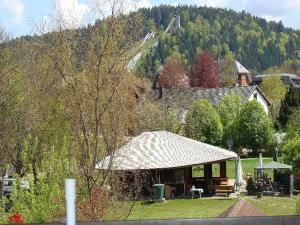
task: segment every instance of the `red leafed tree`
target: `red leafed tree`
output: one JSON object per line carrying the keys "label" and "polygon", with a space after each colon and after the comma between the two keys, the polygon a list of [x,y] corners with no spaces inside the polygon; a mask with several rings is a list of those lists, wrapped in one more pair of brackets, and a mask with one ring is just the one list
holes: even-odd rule
{"label": "red leafed tree", "polygon": [[166,59],[166,60],[162,70],[157,80],[157,84],[158,86],[170,89],[184,89],[189,87],[190,85],[189,77],[187,76],[187,72],[182,64],[179,63],[175,60],[170,58]]}
{"label": "red leafed tree", "polygon": [[208,51],[203,51],[201,54],[196,56],[193,66],[192,70],[191,85],[192,87],[196,87],[213,88],[219,87],[219,71],[218,66],[215,61],[213,55]]}

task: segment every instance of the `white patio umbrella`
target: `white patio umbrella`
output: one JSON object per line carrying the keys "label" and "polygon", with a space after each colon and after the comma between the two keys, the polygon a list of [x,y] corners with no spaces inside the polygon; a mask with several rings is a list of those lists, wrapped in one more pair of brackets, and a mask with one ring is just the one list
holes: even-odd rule
{"label": "white patio umbrella", "polygon": [[259,158],[258,167],[263,167],[263,162],[262,153],[259,153]]}
{"label": "white patio umbrella", "polygon": [[[259,158],[258,167],[261,168],[263,167],[263,162],[262,153],[259,153]],[[262,175],[262,170],[259,170],[258,174],[260,178]]]}
{"label": "white patio umbrella", "polygon": [[239,189],[242,185],[244,181],[243,178],[243,172],[242,165],[240,157],[237,157],[236,164],[236,187],[238,191]]}

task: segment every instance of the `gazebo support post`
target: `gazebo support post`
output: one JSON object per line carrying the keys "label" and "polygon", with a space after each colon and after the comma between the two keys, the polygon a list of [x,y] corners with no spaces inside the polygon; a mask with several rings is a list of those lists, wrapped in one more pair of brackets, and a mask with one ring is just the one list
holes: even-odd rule
{"label": "gazebo support post", "polygon": [[223,161],[219,163],[220,165],[220,177],[222,178],[226,178],[227,177],[226,170],[226,161]]}
{"label": "gazebo support post", "polygon": [[209,164],[204,164],[204,174],[205,184],[205,188],[204,190],[206,194],[209,194],[208,185],[209,187],[210,181],[212,178],[212,165],[211,163]]}
{"label": "gazebo support post", "polygon": [[161,178],[160,180],[161,175],[160,177],[161,173],[161,172],[162,171],[158,170],[158,182],[160,185],[161,182]]}

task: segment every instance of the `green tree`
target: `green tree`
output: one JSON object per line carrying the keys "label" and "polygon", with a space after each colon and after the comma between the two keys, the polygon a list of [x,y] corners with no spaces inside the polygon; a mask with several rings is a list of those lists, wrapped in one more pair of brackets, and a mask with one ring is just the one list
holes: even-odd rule
{"label": "green tree", "polygon": [[[9,40],[0,27],[0,177],[4,176],[6,171],[6,166],[11,166],[12,164],[16,167],[18,173],[18,155],[22,141],[28,129],[25,125],[27,121],[26,110],[25,111],[26,106],[24,100],[24,75],[19,63],[15,57],[16,53],[8,47],[8,42]],[[1,187],[1,180],[0,182],[0,189]],[[1,191],[0,196],[3,195]]]}
{"label": "green tree", "polygon": [[300,107],[298,110],[293,113],[288,122],[287,129],[287,138],[289,139],[293,138],[298,137],[300,138]]}
{"label": "green tree", "polygon": [[236,129],[241,107],[241,100],[239,95],[235,94],[230,94],[226,96],[222,99],[222,100],[218,107],[218,109],[223,127],[224,132],[223,137],[223,146],[227,146],[227,142],[228,138],[232,139],[234,144],[236,143],[237,139],[237,134]]}
{"label": "green tree", "polygon": [[278,76],[266,76],[268,77],[264,77],[262,80],[261,88],[266,95],[272,103],[272,104],[277,103],[275,104],[280,104],[284,97],[286,92],[286,89],[280,77]]}
{"label": "green tree", "polygon": [[289,164],[293,165],[293,169],[295,170],[299,170],[300,168],[300,138],[298,137],[290,139],[289,139],[287,143],[283,146],[283,155],[284,161],[288,164]]}
{"label": "green tree", "polygon": [[269,147],[270,145],[274,143],[274,131],[272,127],[272,123],[271,120],[265,112],[263,108],[260,103],[255,100],[246,103],[242,106],[237,126],[237,131],[238,147],[245,147],[253,150],[256,152],[261,149]]}
{"label": "green tree", "polygon": [[294,111],[298,109],[299,107],[299,98],[297,92],[297,90],[291,85],[289,89],[289,90],[285,96],[284,100],[282,101],[281,106],[279,112],[279,122],[283,128],[285,128],[287,124],[287,123]]}
{"label": "green tree", "polygon": [[296,189],[300,189],[300,109],[297,110],[297,111],[293,113],[289,121],[288,120],[287,131],[287,136],[285,142],[283,146],[283,158],[285,162],[285,163],[293,165],[294,185]]}
{"label": "green tree", "polygon": [[233,65],[234,56],[231,54],[227,54],[224,61],[224,66],[222,71],[220,71],[220,83],[222,87],[234,86],[236,80],[235,79],[235,73]]}
{"label": "green tree", "polygon": [[277,120],[279,113],[281,103],[285,95],[286,91],[285,85],[283,83],[279,76],[266,76],[268,77],[264,77],[262,81],[261,88],[271,102],[271,116],[274,122]]}
{"label": "green tree", "polygon": [[185,135],[190,138],[210,144],[217,145],[219,144],[222,138],[223,133],[223,129],[220,117],[217,111],[208,100],[196,100],[192,105],[188,111],[186,117]]}

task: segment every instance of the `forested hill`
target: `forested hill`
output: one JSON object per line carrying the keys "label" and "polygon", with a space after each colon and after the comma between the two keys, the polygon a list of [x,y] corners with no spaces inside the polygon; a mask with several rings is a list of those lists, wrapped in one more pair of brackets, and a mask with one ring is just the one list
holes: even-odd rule
{"label": "forested hill", "polygon": [[[176,7],[163,5],[149,9],[140,9],[140,11],[145,17],[145,33],[154,29],[160,31],[158,47],[154,48],[142,57],[140,68],[145,72],[154,71],[169,56],[180,59],[182,63],[190,67],[194,59],[196,53],[201,49],[208,49],[220,60],[229,57],[234,57],[242,63],[246,67],[254,72],[260,73],[273,66],[280,66],[284,64],[293,69],[296,73],[300,71],[300,31],[289,28],[285,28],[281,22],[267,22],[265,19],[253,16],[249,13],[217,8],[189,6],[178,6]],[[174,15],[180,15],[181,27],[178,31],[163,35],[162,30],[166,28],[168,24]]]}
{"label": "forested hill", "polygon": [[[189,6],[175,6],[162,5],[148,9],[140,9],[139,11],[144,17],[141,39],[148,33],[155,32],[155,37],[150,38],[143,47],[142,56],[138,62],[136,67],[139,74],[149,77],[153,79],[159,66],[162,65],[167,57],[171,57],[179,61],[190,69],[195,57],[196,53],[202,50],[207,50],[211,51],[217,60],[230,59],[234,58],[241,62],[245,67],[254,73],[263,73],[269,68],[276,66],[282,66],[290,72],[300,75],[300,30],[296,30],[289,28],[285,28],[281,22],[267,22],[265,19],[253,16],[245,12],[236,12],[232,10],[218,8]],[[84,57],[85,42],[89,41],[94,25],[89,25],[77,30],[78,36],[81,40],[82,48],[78,50],[80,57]],[[172,19],[176,15],[180,15],[180,29],[170,29],[170,33],[164,34],[164,31]],[[18,42],[23,40],[34,42],[39,36],[26,36],[15,39],[11,42],[12,46],[16,47]],[[23,57],[21,49],[17,46],[20,58]],[[51,34],[45,35],[50,38]]]}

